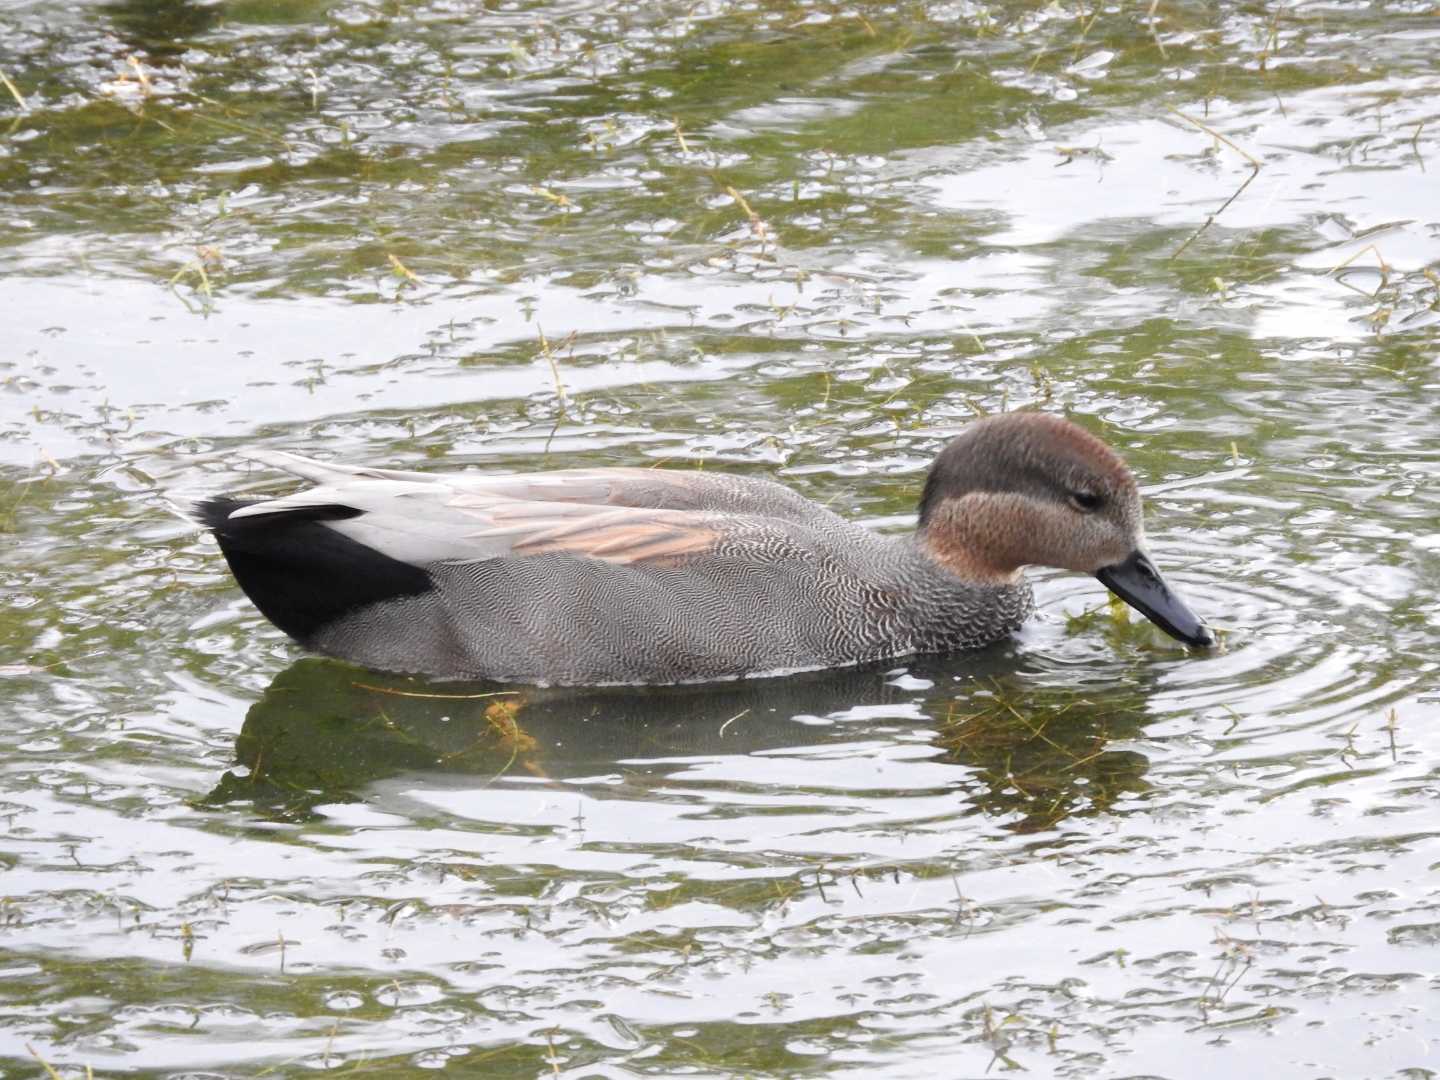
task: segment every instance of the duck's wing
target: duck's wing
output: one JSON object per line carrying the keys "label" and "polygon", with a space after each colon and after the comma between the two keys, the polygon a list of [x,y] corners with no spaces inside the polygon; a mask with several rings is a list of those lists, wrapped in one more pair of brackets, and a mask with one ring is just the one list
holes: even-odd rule
{"label": "duck's wing", "polygon": [[323,462],[282,451],[250,450],[243,455],[313,481],[328,491],[349,488],[361,480],[446,489],[457,496],[542,503],[749,514],[808,524],[835,523],[835,514],[782,485],[769,480],[694,470],[625,467],[561,470],[536,473],[489,474],[480,472],[430,473]]}
{"label": "duck's wing", "polygon": [[472,491],[461,491],[446,483],[352,477],[337,483],[320,485],[292,495],[255,502],[212,500],[200,506],[198,516],[210,527],[233,538],[247,532],[251,547],[267,533],[280,533],[295,525],[321,525],[389,558],[421,568],[444,562],[469,561],[563,553],[621,563],[675,561],[712,551],[722,535],[765,520],[711,512],[519,499]]}

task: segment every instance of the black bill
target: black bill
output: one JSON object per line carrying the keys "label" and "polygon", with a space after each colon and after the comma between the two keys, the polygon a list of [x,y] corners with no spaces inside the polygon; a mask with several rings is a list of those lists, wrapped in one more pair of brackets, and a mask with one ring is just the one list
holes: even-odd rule
{"label": "black bill", "polygon": [[1217,643],[1213,631],[1174,593],[1146,554],[1138,549],[1121,563],[1099,570],[1095,575],[1105,586],[1174,638],[1193,646],[1210,647]]}

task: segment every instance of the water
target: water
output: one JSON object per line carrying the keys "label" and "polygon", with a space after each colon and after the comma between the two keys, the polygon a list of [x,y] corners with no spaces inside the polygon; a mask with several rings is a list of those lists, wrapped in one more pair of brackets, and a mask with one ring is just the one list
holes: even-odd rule
{"label": "water", "polygon": [[[1433,6],[1143,4],[1105,9],[976,2],[839,10],[823,4],[134,3],[17,3],[0,14],[0,107],[0,308],[8,335],[0,366],[0,1069],[168,1077],[298,1075],[317,1069],[496,1076],[1076,1076],[1426,1076],[1440,1072],[1440,893],[1437,495],[1440,99]],[[879,528],[905,528],[926,465],[947,434],[977,412],[1029,406],[1070,412],[1126,454],[1143,480],[1156,559],[1225,637],[1221,652],[1197,656],[1112,610],[1092,579],[1038,574],[1042,613],[1019,638],[980,654],[707,688],[544,692],[394,679],[302,656],[237,593],[216,550],[166,511],[166,495],[275,488],[234,452],[252,444],[408,467],[522,468],[665,463],[772,476]]]}

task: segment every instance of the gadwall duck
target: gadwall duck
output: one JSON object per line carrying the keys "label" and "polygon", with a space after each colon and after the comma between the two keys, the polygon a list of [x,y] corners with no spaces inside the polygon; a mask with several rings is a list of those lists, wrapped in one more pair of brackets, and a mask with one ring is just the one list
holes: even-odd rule
{"label": "gadwall duck", "polygon": [[697,471],[610,467],[509,475],[424,473],[339,465],[266,450],[251,455],[317,485],[291,495],[256,502],[217,496],[196,504],[195,518],[213,531],[239,585],[267,618],[307,648],[381,670],[545,684],[672,683],[778,673],[980,647],[1013,633],[1034,609],[1022,567],[1038,564],[1092,574],[1170,635],[1195,647],[1214,645],[1213,633],[1168,586],[1145,552],[1141,503],[1135,481],[1119,456],[1082,428],[1049,414],[1015,412],[974,421],[948,443],[929,471],[912,535],[880,536],[769,480]]}

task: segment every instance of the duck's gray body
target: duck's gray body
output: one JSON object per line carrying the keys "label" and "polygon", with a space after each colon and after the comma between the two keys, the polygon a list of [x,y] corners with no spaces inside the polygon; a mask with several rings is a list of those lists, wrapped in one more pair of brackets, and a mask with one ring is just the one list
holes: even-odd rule
{"label": "duck's gray body", "polygon": [[[1031,592],[1023,580],[999,585],[962,582],[936,562],[913,536],[884,537],[840,517],[777,483],[722,474],[634,469],[567,471],[530,476],[436,475],[342,467],[268,453],[262,458],[321,484],[294,497],[251,503],[214,499],[200,507],[246,592],[271,619],[309,648],[368,666],[440,676],[556,684],[674,683],[838,666],[909,654],[943,652],[986,645],[1016,630],[1033,609]],[[325,574],[388,576],[394,561],[417,572],[399,571],[404,587],[346,604],[349,585],[335,583],[342,602],[307,618],[273,595],[275,587],[320,591]],[[305,558],[306,540],[321,536],[330,530],[318,559]],[[293,580],[285,586],[279,564],[289,566]]]}
{"label": "duck's gray body", "polygon": [[1029,586],[965,586],[948,579],[907,540],[841,548],[820,531],[793,528],[781,536],[758,529],[724,538],[703,561],[691,566],[617,565],[565,554],[440,563],[428,568],[434,591],[360,609],[319,631],[306,645],[379,669],[552,684],[671,683],[832,667],[909,654],[943,652],[985,645],[1016,630],[1033,609]]}

